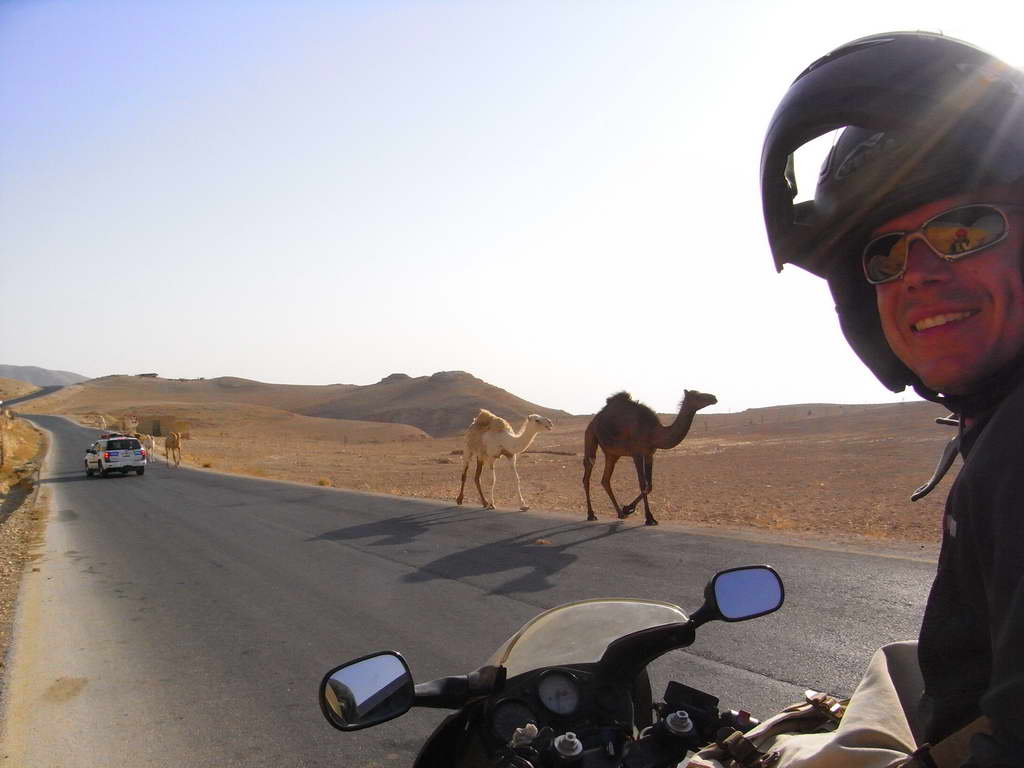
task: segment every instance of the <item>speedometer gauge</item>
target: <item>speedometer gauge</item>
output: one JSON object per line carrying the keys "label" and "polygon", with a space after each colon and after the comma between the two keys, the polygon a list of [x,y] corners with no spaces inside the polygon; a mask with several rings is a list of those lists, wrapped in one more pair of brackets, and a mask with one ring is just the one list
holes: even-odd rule
{"label": "speedometer gauge", "polygon": [[494,708],[491,715],[491,722],[492,732],[503,742],[508,742],[518,728],[524,727],[528,723],[537,723],[537,718],[525,703],[512,699],[507,699],[498,703]]}
{"label": "speedometer gauge", "polygon": [[575,679],[565,672],[555,670],[544,673],[538,682],[537,691],[542,704],[553,713],[564,716],[572,714],[578,708],[580,701],[580,692],[579,687]]}

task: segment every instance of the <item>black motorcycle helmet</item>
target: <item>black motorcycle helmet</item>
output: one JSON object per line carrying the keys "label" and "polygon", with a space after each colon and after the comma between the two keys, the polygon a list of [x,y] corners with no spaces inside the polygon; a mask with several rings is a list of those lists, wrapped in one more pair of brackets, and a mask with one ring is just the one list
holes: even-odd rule
{"label": "black motorcycle helmet", "polygon": [[[777,270],[790,262],[828,280],[844,335],[858,356],[888,388],[897,393],[909,385],[924,396],[933,395],[891,351],[881,329],[873,288],[863,277],[860,255],[872,229],[904,211],[935,199],[990,184],[1015,185],[1024,181],[1024,74],[976,47],[943,35],[918,32],[899,32],[869,36],[846,44],[814,62],[794,81],[773,116],[765,138],[761,161],[761,190],[766,227]],[[822,167],[813,200],[794,204],[797,192],[793,162],[794,153],[813,138],[844,128]]]}

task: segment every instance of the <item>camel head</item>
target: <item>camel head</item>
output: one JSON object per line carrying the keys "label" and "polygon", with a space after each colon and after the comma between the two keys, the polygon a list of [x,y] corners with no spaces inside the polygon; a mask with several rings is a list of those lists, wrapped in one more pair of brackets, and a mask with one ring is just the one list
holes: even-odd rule
{"label": "camel head", "polygon": [[532,427],[536,431],[547,431],[553,429],[553,424],[551,420],[538,414],[530,414],[527,418],[528,425]]}
{"label": "camel head", "polygon": [[687,408],[692,408],[694,412],[701,409],[718,403],[717,397],[712,394],[705,393],[694,390],[684,390],[684,396],[683,403]]}

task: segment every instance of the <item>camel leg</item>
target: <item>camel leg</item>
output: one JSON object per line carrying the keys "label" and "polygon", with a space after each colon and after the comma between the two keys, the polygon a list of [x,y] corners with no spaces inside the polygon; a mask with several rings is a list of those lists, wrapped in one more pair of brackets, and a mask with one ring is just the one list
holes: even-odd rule
{"label": "camel leg", "polygon": [[481,500],[481,504],[485,509],[492,508],[491,504],[486,500],[480,482],[480,478],[484,464],[484,460],[478,457],[476,469],[474,477],[474,481]]}
{"label": "camel leg", "polygon": [[[637,497],[629,503],[622,506],[623,516],[631,514],[634,512],[637,505],[645,495],[641,492]],[[637,457],[633,459],[635,462],[641,460]]]}
{"label": "camel leg", "polygon": [[583,462],[584,469],[583,482],[587,507],[587,521],[595,521],[597,518],[592,507],[590,492],[590,480],[594,464],[594,458],[585,455]]}
{"label": "camel leg", "polygon": [[605,452],[605,465],[602,477],[601,484],[609,497],[620,520],[630,513],[624,511],[617,502],[613,492],[610,480],[616,464],[620,457],[616,455],[611,455]]}
{"label": "camel leg", "polygon": [[584,469],[583,482],[587,508],[587,521],[597,521],[592,505],[590,491],[590,481],[596,457],[597,447],[597,441],[592,429],[588,428],[585,434],[585,440],[583,464]]}
{"label": "camel leg", "polygon": [[464,453],[460,489],[456,501],[457,505],[462,505],[464,498],[464,488],[469,465],[469,457],[467,453]]}
{"label": "camel leg", "polygon": [[491,490],[490,503],[487,507],[494,510],[496,498],[495,494],[496,482],[496,459],[492,458],[489,463],[491,474]]}
{"label": "camel leg", "polygon": [[[525,502],[521,492],[521,488],[520,479],[517,468],[517,454],[512,454],[510,461],[511,462],[516,484],[516,490],[519,498],[521,511],[526,511],[530,508]],[[493,497],[493,490],[492,492],[492,499]]]}
{"label": "camel leg", "polygon": [[649,526],[658,525],[658,521],[653,516],[650,510],[648,498],[652,485],[653,467],[653,455],[641,455],[634,456],[634,460],[641,492],[640,498],[643,500],[645,512],[645,524]]}
{"label": "camel leg", "polygon": [[644,498],[646,506],[646,496],[650,494],[652,489],[653,455],[648,453],[642,475],[640,461],[644,458],[641,456],[634,456],[634,461],[637,467],[638,477],[640,485],[640,494],[628,504],[624,505],[623,510],[625,514],[632,514],[640,501]]}

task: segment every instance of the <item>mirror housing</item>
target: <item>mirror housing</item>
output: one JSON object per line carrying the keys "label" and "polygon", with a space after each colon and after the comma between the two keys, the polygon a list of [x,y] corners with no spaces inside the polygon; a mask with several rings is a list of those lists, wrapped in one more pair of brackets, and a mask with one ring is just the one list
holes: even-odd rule
{"label": "mirror housing", "polygon": [[784,601],[784,589],[782,581],[777,572],[768,565],[735,568],[717,573],[711,583],[711,590],[721,619],[728,622],[742,621],[765,615],[779,609]]}
{"label": "mirror housing", "polygon": [[353,731],[377,725],[405,714],[413,706],[414,694],[413,678],[406,662],[399,653],[386,651],[368,655],[333,668],[324,676],[319,689],[319,700],[322,713],[332,726],[343,731]]}
{"label": "mirror housing", "polygon": [[769,565],[740,566],[718,572],[705,588],[705,602],[690,618],[694,627],[715,619],[729,622],[744,621],[774,612],[782,606],[785,595],[782,580],[778,573]]}

